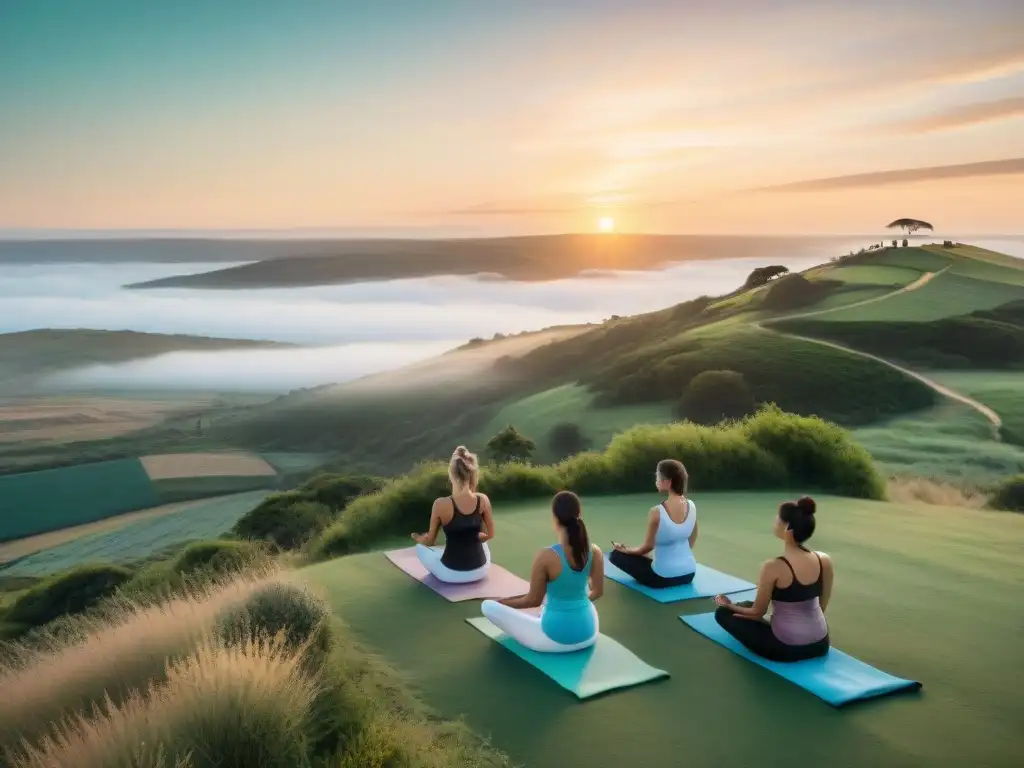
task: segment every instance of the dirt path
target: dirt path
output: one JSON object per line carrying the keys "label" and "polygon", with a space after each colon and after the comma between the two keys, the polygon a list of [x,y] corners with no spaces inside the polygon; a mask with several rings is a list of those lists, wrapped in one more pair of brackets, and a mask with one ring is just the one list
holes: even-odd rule
{"label": "dirt path", "polygon": [[940,395],[971,407],[985,417],[993,427],[993,440],[1001,442],[1002,419],[995,411],[984,404],[912,370],[881,357],[830,341],[784,332],[770,327],[770,324],[784,320],[801,319],[866,305],[888,299],[899,294],[916,290],[951,267],[946,267],[938,272],[927,272],[912,283],[888,294],[847,305],[813,312],[801,313],[771,320],[751,323],[756,328],[810,343],[817,344],[876,361],[919,381]]}

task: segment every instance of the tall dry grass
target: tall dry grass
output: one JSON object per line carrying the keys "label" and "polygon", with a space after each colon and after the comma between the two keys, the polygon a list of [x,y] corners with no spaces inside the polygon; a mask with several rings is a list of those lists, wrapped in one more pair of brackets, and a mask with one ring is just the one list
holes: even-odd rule
{"label": "tall dry grass", "polygon": [[302,649],[290,649],[280,636],[273,638],[263,636],[229,644],[209,639],[184,658],[168,662],[164,683],[151,683],[144,692],[134,691],[120,704],[108,700],[93,709],[92,716],[80,714],[64,719],[59,729],[11,760],[15,768],[104,768],[136,766],[140,759],[147,765],[156,765],[159,759],[194,768],[214,768],[220,766],[250,766],[254,768],[297,768],[308,762],[307,735],[317,683],[300,665]]}
{"label": "tall dry grass", "polygon": [[115,599],[102,616],[82,617],[65,627],[61,637],[39,638],[30,646],[17,647],[0,669],[0,746],[11,746],[22,739],[35,740],[52,728],[52,724],[105,701],[120,702],[134,689],[141,689],[165,677],[168,661],[187,655],[207,636],[221,612],[246,600],[255,590],[277,576],[273,570],[265,570],[188,589],[161,603],[141,604]]}
{"label": "tall dry grass", "polygon": [[918,477],[906,477],[898,476],[889,479],[887,486],[887,497],[889,501],[901,503],[913,503],[976,509],[981,509],[988,504],[988,495],[980,490]]}

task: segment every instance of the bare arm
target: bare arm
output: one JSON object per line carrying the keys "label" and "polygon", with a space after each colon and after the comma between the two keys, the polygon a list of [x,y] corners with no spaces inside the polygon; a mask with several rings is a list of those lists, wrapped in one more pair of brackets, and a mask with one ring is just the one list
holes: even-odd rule
{"label": "bare arm", "polygon": [[774,561],[769,560],[763,564],[759,575],[756,596],[752,607],[747,607],[734,604],[727,596],[719,595],[714,599],[717,604],[728,608],[738,615],[750,619],[760,619],[766,614],[771,601],[771,596],[777,577],[775,573]]}
{"label": "bare arm", "polygon": [[616,549],[627,554],[636,555],[646,555],[654,549],[656,536],[660,517],[660,510],[656,507],[650,510],[648,520],[645,540],[640,546],[631,548],[623,545],[616,545]]}
{"label": "bare arm", "polygon": [[699,531],[699,520],[695,520],[693,530],[689,538],[689,545],[692,550],[698,537]]}
{"label": "bare arm", "polygon": [[428,532],[424,534],[412,533],[412,538],[418,543],[428,546],[434,545],[441,526],[441,512],[447,500],[438,498],[434,501],[431,513]]}
{"label": "bare arm", "polygon": [[502,604],[515,609],[527,609],[541,606],[545,597],[547,584],[549,579],[547,566],[545,562],[547,552],[541,551],[536,557],[532,566],[529,591],[525,596],[507,598],[497,601]]}
{"label": "bare arm", "polygon": [[822,573],[822,592],[819,603],[823,613],[826,609],[831,595],[834,576],[833,564],[829,556],[823,553],[818,553],[821,561]]}
{"label": "bare arm", "polygon": [[597,600],[603,595],[604,587],[604,557],[602,552],[598,546],[592,545],[591,556],[593,559],[589,579],[590,585],[589,598],[592,602]]}
{"label": "bare arm", "polygon": [[480,542],[486,542],[494,538],[495,530],[492,512],[492,506],[489,497],[480,493],[481,503],[481,513],[483,528],[479,535]]}

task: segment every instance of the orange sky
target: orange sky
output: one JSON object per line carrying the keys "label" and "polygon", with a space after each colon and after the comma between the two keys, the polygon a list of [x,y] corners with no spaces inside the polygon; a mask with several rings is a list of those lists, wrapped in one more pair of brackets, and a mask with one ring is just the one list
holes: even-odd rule
{"label": "orange sky", "polygon": [[[593,231],[600,216],[613,216],[619,231],[774,233],[779,232],[873,232],[893,218],[908,216],[932,220],[938,232],[1024,232],[1024,3],[992,0],[946,9],[924,0],[847,4],[835,2],[615,3],[598,0],[499,9],[461,0],[357,14],[334,2],[287,10],[286,4],[217,3],[217,10],[143,7],[97,0],[89,16],[62,15],[42,2],[4,6],[0,23],[0,228],[256,229],[316,227],[468,227],[487,232]],[[852,178],[807,188],[763,190],[759,188],[903,169],[926,169],[901,177]]]}

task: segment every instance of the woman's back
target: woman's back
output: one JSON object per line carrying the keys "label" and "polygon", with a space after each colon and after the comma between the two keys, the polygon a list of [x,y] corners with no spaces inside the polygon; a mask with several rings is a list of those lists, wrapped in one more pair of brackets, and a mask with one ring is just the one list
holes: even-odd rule
{"label": "woman's back", "polygon": [[783,566],[771,596],[773,611],[771,625],[773,633],[783,642],[792,645],[803,645],[818,641],[828,633],[827,623],[820,602],[823,591],[824,566],[819,555],[802,548],[802,554],[778,557]]}
{"label": "woman's back", "polygon": [[441,559],[442,564],[454,570],[473,570],[486,564],[486,554],[480,539],[480,534],[483,529],[483,522],[481,510],[481,496],[475,493],[475,507],[468,513],[461,511],[454,497],[450,497],[452,508],[452,518],[441,526],[445,534],[445,547]]}
{"label": "woman's back", "polygon": [[562,546],[557,544],[550,548],[558,555],[561,567],[557,577],[547,583],[547,596],[542,613],[542,628],[545,634],[556,642],[567,645],[578,643],[592,636],[595,628],[592,607],[589,598],[589,578],[594,555],[590,552],[587,561],[580,570],[574,570],[570,564]]}
{"label": "woman's back", "polygon": [[673,520],[664,503],[659,506],[659,521],[655,541],[652,569],[657,575],[668,578],[675,577],[695,572],[696,564],[689,542],[696,523],[696,508],[692,500],[687,499],[683,501],[685,515],[680,522]]}

